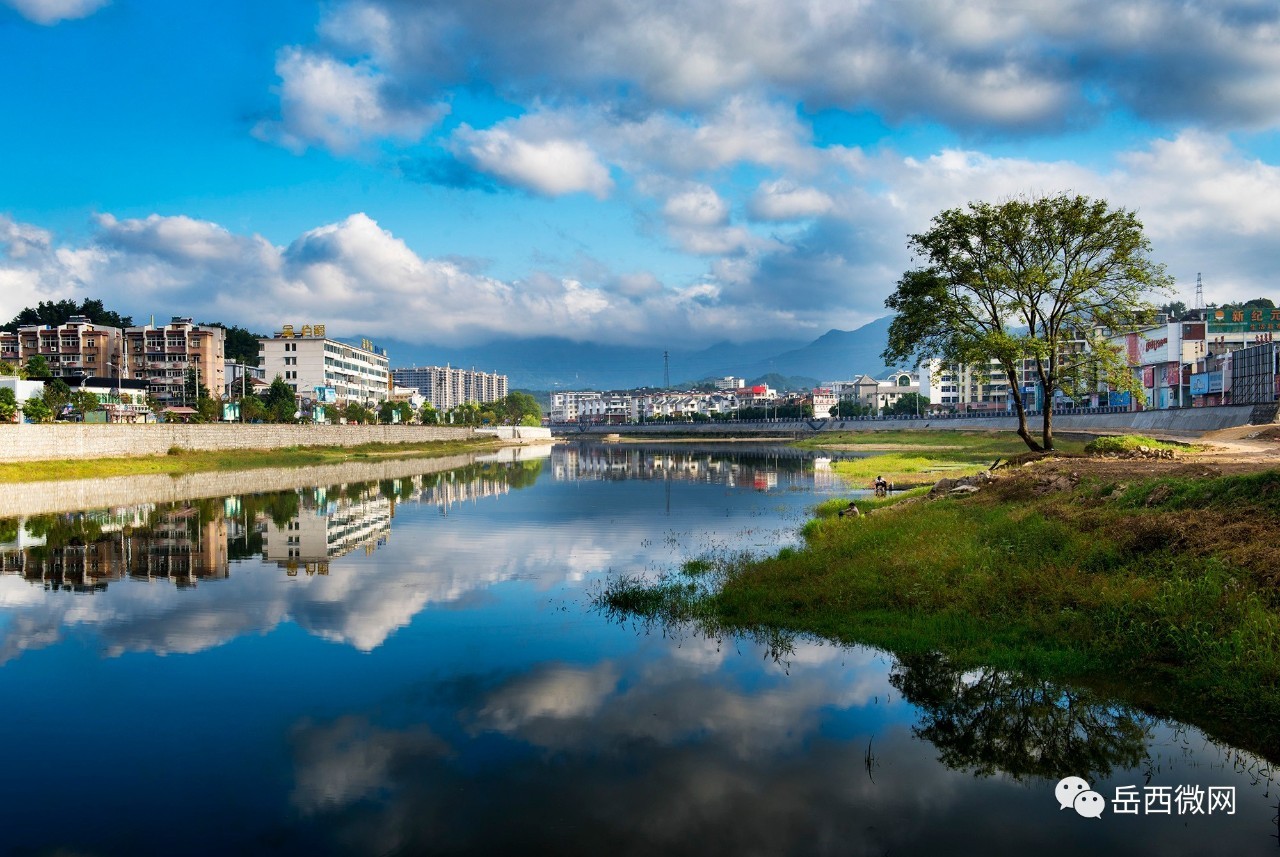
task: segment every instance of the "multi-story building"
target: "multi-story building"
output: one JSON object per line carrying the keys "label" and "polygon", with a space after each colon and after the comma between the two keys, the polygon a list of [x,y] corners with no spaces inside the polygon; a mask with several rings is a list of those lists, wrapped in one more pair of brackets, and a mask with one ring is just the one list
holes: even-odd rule
{"label": "multi-story building", "polygon": [[83,316],[73,316],[62,325],[32,325],[20,327],[17,332],[0,332],[0,360],[17,365],[23,365],[36,355],[43,357],[54,377],[81,376],[128,376],[123,365],[125,352],[124,335],[120,328],[96,325]]}
{"label": "multi-story building", "polygon": [[252,366],[231,360],[224,360],[224,376],[226,387],[226,399],[237,399],[260,392],[268,383],[265,377],[265,372],[260,366]]}
{"label": "multi-story building", "polygon": [[397,386],[416,388],[437,411],[445,411],[462,404],[492,402],[504,398],[508,393],[508,379],[506,375],[454,368],[447,364],[443,367],[436,366],[401,368],[393,370],[392,375]]}
{"label": "multi-story building", "polygon": [[128,328],[124,333],[128,372],[131,378],[148,381],[151,396],[163,406],[195,406],[187,380],[188,371],[195,370],[197,386],[204,386],[214,398],[221,398],[225,391],[225,331],[219,327],[193,324],[192,318],[174,317],[165,325],[150,324]]}
{"label": "multi-story building", "polygon": [[1009,408],[1009,388],[1008,377],[999,361],[993,360],[970,364],[948,364],[932,361],[921,367],[920,378],[912,392],[918,391],[927,398],[935,409],[964,412],[979,411],[1003,411]]}
{"label": "multi-story building", "polygon": [[597,391],[556,391],[551,393],[549,420],[554,423],[571,423],[578,422],[591,401],[600,399],[603,394]]}
{"label": "multi-story building", "polygon": [[321,402],[339,404],[356,403],[366,407],[374,407],[389,398],[392,384],[387,353],[366,339],[358,346],[327,338],[324,325],[303,325],[298,329],[285,324],[273,337],[259,339],[259,364],[269,382],[278,376],[290,385],[299,398],[315,397]]}

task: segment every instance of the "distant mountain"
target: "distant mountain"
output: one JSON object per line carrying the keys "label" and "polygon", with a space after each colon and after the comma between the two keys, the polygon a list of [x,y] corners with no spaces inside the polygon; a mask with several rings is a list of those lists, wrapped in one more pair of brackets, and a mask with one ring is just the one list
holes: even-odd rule
{"label": "distant mountain", "polygon": [[[393,368],[445,364],[508,375],[510,387],[535,390],[616,389],[663,386],[664,375],[663,346],[617,346],[545,337],[532,339],[498,340],[483,346],[452,348],[385,342]],[[864,373],[880,376],[888,370],[879,356],[885,346],[890,318],[885,317],[852,331],[832,330],[808,344],[786,339],[768,339],[745,343],[722,342],[696,351],[668,347],[671,383],[732,375],[752,379],[771,374],[822,380],[850,379]]]}
{"label": "distant mountain", "polygon": [[741,374],[752,376],[774,373],[785,375],[802,375],[816,377],[823,381],[851,379],[863,373],[878,377],[895,368],[886,366],[880,355],[886,346],[888,330],[892,317],[885,316],[852,331],[832,330],[805,346],[780,353],[767,359],[755,362],[740,368]]}
{"label": "distant mountain", "polygon": [[[558,338],[545,337],[536,339],[500,340],[481,346],[462,348],[450,348],[391,342],[385,343],[394,368],[446,364],[508,375],[510,387],[535,390],[572,389],[620,389],[644,386],[661,387],[664,382],[663,347],[614,346],[595,343],[580,343]],[[734,374],[734,368],[777,352],[801,347],[804,343],[791,340],[770,339],[741,344],[724,342],[699,350],[668,348],[671,383]]]}

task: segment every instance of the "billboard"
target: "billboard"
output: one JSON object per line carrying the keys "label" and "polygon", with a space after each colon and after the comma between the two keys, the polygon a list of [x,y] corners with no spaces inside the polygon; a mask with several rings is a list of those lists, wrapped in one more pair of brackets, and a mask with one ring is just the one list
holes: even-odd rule
{"label": "billboard", "polygon": [[317,404],[335,404],[337,401],[337,393],[335,387],[318,386],[314,388],[314,399]]}

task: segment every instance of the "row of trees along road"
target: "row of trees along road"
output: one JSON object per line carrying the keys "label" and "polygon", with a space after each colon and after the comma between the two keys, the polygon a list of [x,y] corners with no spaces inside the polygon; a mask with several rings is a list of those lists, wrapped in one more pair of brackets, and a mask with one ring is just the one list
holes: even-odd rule
{"label": "row of trees along road", "polygon": [[[885,305],[896,312],[883,356],[890,365],[939,359],[945,363],[983,364],[994,358],[1005,373],[1018,420],[1018,433],[1031,450],[1052,450],[1054,391],[1061,390],[1071,398],[1096,389],[1101,382],[1141,398],[1142,390],[1117,347],[1111,347],[1097,329],[1131,329],[1154,318],[1155,306],[1147,296],[1169,292],[1171,281],[1162,266],[1151,260],[1149,242],[1135,213],[1122,208],[1112,209],[1107,202],[1065,193],[1050,197],[1012,199],[996,204],[977,202],[936,214],[928,231],[909,237],[908,246],[924,265],[906,272]],[[1043,395],[1041,439],[1037,442],[1028,429],[1021,370],[1024,360],[1031,360]],[[1068,345],[1084,339],[1085,349],[1077,354]]]}

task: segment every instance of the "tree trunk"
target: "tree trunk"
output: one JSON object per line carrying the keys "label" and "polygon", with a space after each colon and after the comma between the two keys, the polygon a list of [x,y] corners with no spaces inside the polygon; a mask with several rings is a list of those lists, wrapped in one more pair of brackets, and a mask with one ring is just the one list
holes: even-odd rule
{"label": "tree trunk", "polygon": [[1052,397],[1046,397],[1046,401],[1043,413],[1042,438],[1043,450],[1048,451],[1053,450],[1053,429],[1052,424],[1053,412]]}
{"label": "tree trunk", "polygon": [[1018,434],[1032,451],[1038,452],[1043,451],[1041,445],[1035,441],[1029,432],[1024,404],[1016,372],[1006,370],[1006,374],[1010,384],[1010,388],[1013,393],[1013,397],[1018,420]]}

